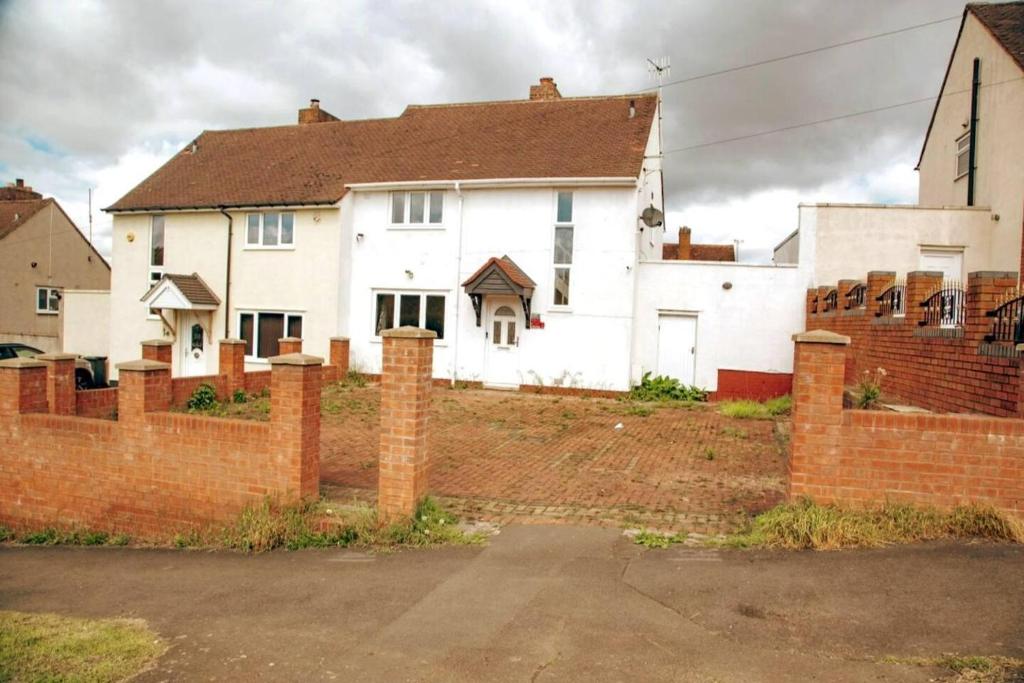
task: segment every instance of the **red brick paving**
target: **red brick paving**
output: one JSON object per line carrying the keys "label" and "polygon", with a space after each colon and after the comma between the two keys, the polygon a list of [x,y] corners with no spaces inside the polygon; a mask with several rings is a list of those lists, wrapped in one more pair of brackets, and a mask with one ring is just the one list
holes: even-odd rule
{"label": "red brick paving", "polygon": [[[655,526],[716,532],[732,527],[743,513],[762,510],[782,500],[785,488],[785,463],[770,421],[735,420],[718,415],[712,408],[658,408],[648,416],[629,414],[631,404],[613,399],[559,397],[478,390],[435,389],[430,430],[430,490],[464,512],[501,521],[534,517],[553,520],[617,524],[646,520]],[[376,483],[379,428],[379,387],[329,389],[325,392],[322,443],[321,481],[326,491],[371,499]]]}

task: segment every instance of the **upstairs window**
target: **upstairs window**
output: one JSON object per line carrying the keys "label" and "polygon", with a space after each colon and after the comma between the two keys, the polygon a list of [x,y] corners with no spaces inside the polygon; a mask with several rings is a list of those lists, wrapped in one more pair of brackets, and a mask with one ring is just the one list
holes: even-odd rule
{"label": "upstairs window", "polygon": [[443,224],[444,192],[439,190],[431,191],[391,192],[391,224],[396,225],[438,225]]}
{"label": "upstairs window", "polygon": [[61,295],[59,289],[46,287],[36,287],[36,310],[37,314],[52,315],[58,314]]}
{"label": "upstairs window", "polygon": [[570,302],[570,279],[573,256],[574,229],[573,222],[573,192],[558,192],[556,200],[556,222],[554,234],[553,259],[554,271],[554,295],[553,302],[555,306],[568,306]]}
{"label": "upstairs window", "polygon": [[164,272],[165,250],[164,252],[165,236],[165,217],[162,215],[154,215],[151,219],[150,235],[149,282],[151,287],[162,278]]}
{"label": "upstairs window", "polygon": [[257,248],[291,248],[294,244],[294,227],[295,213],[264,212],[247,214],[246,233],[246,246]]}
{"label": "upstairs window", "polygon": [[969,171],[970,153],[970,131],[956,140],[956,171],[955,180],[967,175]]}

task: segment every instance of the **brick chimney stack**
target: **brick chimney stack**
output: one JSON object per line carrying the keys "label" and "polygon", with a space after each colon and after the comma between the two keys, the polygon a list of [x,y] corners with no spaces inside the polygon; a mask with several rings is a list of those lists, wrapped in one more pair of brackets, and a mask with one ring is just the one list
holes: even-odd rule
{"label": "brick chimney stack", "polygon": [[24,180],[18,177],[13,183],[9,183],[0,189],[0,201],[36,200],[43,198],[40,193],[33,191],[32,187],[25,185]]}
{"label": "brick chimney stack", "polygon": [[552,100],[561,99],[562,97],[552,77],[540,77],[540,85],[530,85],[529,100]]}
{"label": "brick chimney stack", "polygon": [[678,233],[678,260],[691,260],[692,255],[691,240],[691,228],[684,226],[679,228]]}
{"label": "brick chimney stack", "polygon": [[320,108],[320,100],[315,98],[310,100],[309,107],[298,110],[298,124],[309,124],[333,121],[338,121],[339,119],[328,112]]}

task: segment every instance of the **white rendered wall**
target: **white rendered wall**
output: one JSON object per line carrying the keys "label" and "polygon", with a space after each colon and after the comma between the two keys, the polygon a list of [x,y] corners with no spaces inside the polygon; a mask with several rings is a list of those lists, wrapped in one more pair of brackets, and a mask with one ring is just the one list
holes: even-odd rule
{"label": "white rendered wall", "polygon": [[807,274],[806,287],[833,284],[842,279],[863,279],[872,270],[894,271],[901,275],[919,269],[920,249],[930,247],[963,248],[965,274],[974,271],[995,269],[990,259],[990,244],[995,224],[988,209],[980,208],[938,208],[882,205],[802,204],[799,210],[799,264]]}
{"label": "white rendered wall", "polygon": [[[638,189],[566,187],[574,192],[574,247],[569,310],[554,310],[552,253],[554,236],[556,188],[463,189],[461,209],[458,195],[451,188],[445,192],[444,224],[435,228],[393,228],[389,221],[389,193],[384,191],[353,191],[352,266],[349,329],[353,366],[372,373],[380,370],[381,344],[374,336],[374,309],[376,289],[446,294],[446,338],[435,343],[434,377],[484,381],[485,327],[477,327],[470,299],[460,285],[491,257],[509,255],[537,284],[531,312],[541,315],[546,329],[521,330],[519,348],[519,381],[524,384],[623,390],[629,387],[629,366],[635,262]],[[460,224],[462,256],[459,260]]]}
{"label": "white rendered wall", "polygon": [[[718,369],[792,373],[793,351],[791,335],[804,329],[805,276],[797,267],[681,261],[661,261],[641,264],[637,284],[639,291],[635,330],[633,380],[638,381],[647,370],[657,374],[658,318],[660,313],[689,313],[697,316],[697,342],[695,384],[710,391],[717,390]],[[722,287],[725,283],[731,283],[729,290]]]}
{"label": "white rendered wall", "polygon": [[78,290],[66,289],[63,293],[61,310],[62,340],[62,352],[86,356],[110,356],[110,290]]}
{"label": "white rendered wall", "polygon": [[[338,334],[340,240],[339,209],[295,209],[294,249],[260,250],[245,247],[245,211],[233,211],[231,307],[228,336],[238,337],[237,311],[242,310],[299,312],[303,315],[304,351],[327,358],[329,351],[329,337]],[[113,226],[113,267],[110,302],[110,357],[113,378],[116,378],[116,364],[141,357],[141,340],[169,337],[159,320],[151,320],[141,298],[149,289],[149,214],[114,215]],[[164,273],[199,274],[222,302],[213,314],[205,354],[207,374],[218,372],[217,341],[225,337],[227,219],[217,211],[166,213]],[[175,339],[172,369],[177,376],[180,350]],[[248,370],[268,369],[266,362],[247,363]],[[174,324],[173,311],[164,315]]]}

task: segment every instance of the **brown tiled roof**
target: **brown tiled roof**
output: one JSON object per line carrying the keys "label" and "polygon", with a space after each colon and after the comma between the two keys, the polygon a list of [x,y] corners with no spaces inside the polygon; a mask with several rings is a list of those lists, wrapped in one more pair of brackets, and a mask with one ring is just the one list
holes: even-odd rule
{"label": "brown tiled roof", "polygon": [[156,283],[147,292],[142,298],[143,301],[166,280],[172,282],[191,303],[198,305],[211,305],[216,306],[220,304],[220,300],[196,272],[190,275],[167,273]]}
{"label": "brown tiled roof", "polygon": [[[655,95],[630,95],[624,96],[426,106],[410,106],[397,118],[331,122],[264,128],[204,132],[191,144],[106,210],[140,210],[335,203],[346,193],[345,185],[357,183],[435,180],[571,177],[638,177],[656,108]],[[635,102],[635,116],[629,117],[630,101]]]}
{"label": "brown tiled roof", "polygon": [[485,262],[479,269],[462,284],[463,287],[468,286],[480,277],[492,266],[496,266],[511,281],[520,287],[527,289],[534,289],[537,285],[530,277],[526,275],[516,263],[506,255],[499,257],[492,257]]}
{"label": "brown tiled roof", "polygon": [[1024,70],[1024,2],[1008,2],[1004,3],[992,4],[971,3],[967,7],[988,29],[1004,48],[1016,61],[1020,67]]}
{"label": "brown tiled roof", "polygon": [[54,200],[50,199],[43,199],[0,201],[0,240],[13,232],[41,209]]}
{"label": "brown tiled roof", "polygon": [[734,245],[712,244],[693,244],[691,247],[691,260],[698,261],[708,261],[731,262],[735,261],[735,254]]}

